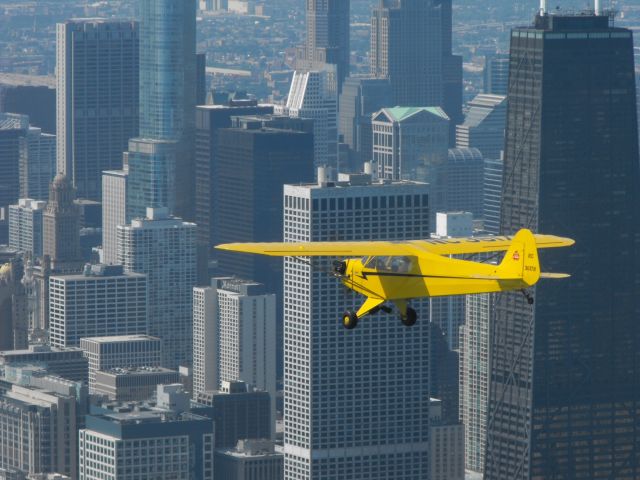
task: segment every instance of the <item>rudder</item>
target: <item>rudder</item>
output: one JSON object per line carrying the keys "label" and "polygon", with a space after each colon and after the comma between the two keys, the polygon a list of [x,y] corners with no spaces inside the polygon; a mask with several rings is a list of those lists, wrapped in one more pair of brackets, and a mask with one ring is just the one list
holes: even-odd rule
{"label": "rudder", "polygon": [[521,229],[513,238],[512,243],[505,255],[498,269],[500,276],[507,278],[522,278],[522,280],[527,286],[531,286],[537,283],[540,278],[540,269],[538,253],[535,238],[531,231],[527,229]]}

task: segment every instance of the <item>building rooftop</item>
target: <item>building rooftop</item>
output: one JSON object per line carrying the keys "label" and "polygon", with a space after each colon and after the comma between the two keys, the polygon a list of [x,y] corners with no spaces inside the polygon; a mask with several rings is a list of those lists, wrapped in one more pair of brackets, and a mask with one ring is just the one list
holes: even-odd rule
{"label": "building rooftop", "polygon": [[129,278],[146,278],[145,274],[129,272],[124,272],[124,267],[121,265],[104,265],[100,264],[94,265],[87,264],[82,274],[56,275],[52,275],[51,278],[60,279],[66,281],[94,280],[124,277]]}
{"label": "building rooftop", "polygon": [[146,366],[140,366],[138,367],[117,367],[107,370],[100,370],[99,372],[107,375],[120,376],[118,375],[127,376],[144,376],[156,374],[161,373],[170,373],[178,375],[177,371],[162,367]]}
{"label": "building rooftop", "polygon": [[131,335],[108,336],[102,337],[86,337],[82,339],[88,341],[101,344],[103,343],[126,342],[131,342],[145,340],[161,341],[158,337],[140,334],[135,334]]}
{"label": "building rooftop", "polygon": [[403,121],[413,116],[418,113],[423,112],[427,112],[444,119],[449,120],[449,118],[442,108],[438,107],[403,107],[397,106],[389,108],[382,109],[386,112],[392,117],[394,121]]}

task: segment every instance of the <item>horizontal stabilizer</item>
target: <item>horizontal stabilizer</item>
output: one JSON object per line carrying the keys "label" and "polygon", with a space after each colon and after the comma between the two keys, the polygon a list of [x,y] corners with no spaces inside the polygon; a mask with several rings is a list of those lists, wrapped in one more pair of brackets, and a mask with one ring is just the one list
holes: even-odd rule
{"label": "horizontal stabilizer", "polygon": [[558,273],[542,272],[540,276],[544,279],[559,279],[568,278],[572,275],[564,273]]}

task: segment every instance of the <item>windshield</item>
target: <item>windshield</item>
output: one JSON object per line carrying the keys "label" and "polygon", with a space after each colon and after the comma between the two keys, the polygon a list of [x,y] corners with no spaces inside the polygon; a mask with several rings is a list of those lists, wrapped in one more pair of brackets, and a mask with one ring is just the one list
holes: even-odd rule
{"label": "windshield", "polygon": [[365,266],[367,268],[374,269],[381,272],[406,273],[411,270],[412,262],[412,258],[405,256],[392,256],[388,257],[370,257]]}

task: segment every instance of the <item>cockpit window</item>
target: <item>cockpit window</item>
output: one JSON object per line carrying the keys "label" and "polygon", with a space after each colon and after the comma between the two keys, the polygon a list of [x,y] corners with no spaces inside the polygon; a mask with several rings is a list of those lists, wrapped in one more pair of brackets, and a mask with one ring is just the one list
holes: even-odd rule
{"label": "cockpit window", "polygon": [[405,256],[390,256],[388,257],[370,257],[365,265],[366,268],[374,269],[381,272],[406,273],[411,270],[412,262],[412,258]]}

